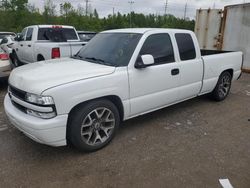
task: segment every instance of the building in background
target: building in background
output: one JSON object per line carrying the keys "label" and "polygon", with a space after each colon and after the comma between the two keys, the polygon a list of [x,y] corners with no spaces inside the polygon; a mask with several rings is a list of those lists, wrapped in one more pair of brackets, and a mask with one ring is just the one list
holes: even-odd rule
{"label": "building in background", "polygon": [[203,9],[197,10],[196,19],[195,32],[199,42],[201,48],[205,49],[218,50],[239,51],[243,51],[244,55],[244,59],[243,68],[245,72],[250,72],[250,3],[245,4],[231,5],[224,7],[224,10],[216,9]]}

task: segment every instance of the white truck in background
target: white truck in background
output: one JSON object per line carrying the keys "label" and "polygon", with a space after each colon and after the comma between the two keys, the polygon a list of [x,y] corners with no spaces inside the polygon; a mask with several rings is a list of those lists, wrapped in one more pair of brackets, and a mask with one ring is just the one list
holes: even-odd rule
{"label": "white truck in background", "polygon": [[35,26],[30,26],[23,29],[22,33],[16,37],[17,42],[13,45],[13,51],[11,55],[11,58],[15,66],[20,66],[18,65],[23,64],[31,63],[39,61],[52,59],[64,57],[70,57],[77,53],[87,42],[81,42],[77,33],[74,27],[70,26],[46,25],[33,25]]}
{"label": "white truck in background", "polygon": [[14,69],[9,78],[9,89],[4,101],[5,112],[11,123],[35,141],[52,146],[61,146],[71,143],[80,150],[89,151],[97,150],[107,145],[113,138],[121,121],[125,120],[157,110],[208,93],[217,101],[222,101],[227,97],[230,91],[232,81],[239,79],[242,65],[242,52],[231,52],[200,50],[197,40],[193,32],[185,30],[163,29],[152,29],[126,29],[106,31],[98,34],[72,58],[65,58],[34,63]]}

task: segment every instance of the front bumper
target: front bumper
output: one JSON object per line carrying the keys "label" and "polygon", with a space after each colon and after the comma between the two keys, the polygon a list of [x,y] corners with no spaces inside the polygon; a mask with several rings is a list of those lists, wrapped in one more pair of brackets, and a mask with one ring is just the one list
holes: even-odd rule
{"label": "front bumper", "polygon": [[5,96],[4,103],[5,112],[12,125],[13,124],[17,129],[18,129],[26,135],[35,141],[44,144],[52,146],[63,146],[67,144],[66,139],[66,127],[67,123],[68,115],[58,115],[57,117],[50,119],[42,119],[31,116],[22,112],[15,107],[12,103],[8,94]]}

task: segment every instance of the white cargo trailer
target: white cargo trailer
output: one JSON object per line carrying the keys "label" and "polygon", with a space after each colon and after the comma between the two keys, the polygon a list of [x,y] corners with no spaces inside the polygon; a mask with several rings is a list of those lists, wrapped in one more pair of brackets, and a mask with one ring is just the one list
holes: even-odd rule
{"label": "white cargo trailer", "polygon": [[196,21],[195,32],[200,44],[201,48],[205,49],[216,50],[214,49],[220,50],[237,51],[241,50],[244,54],[243,70],[250,73],[250,11],[250,2],[245,4],[241,4],[225,6],[223,12],[222,10],[219,17],[215,12],[221,12],[217,9],[213,10],[206,9],[201,10],[197,10]]}
{"label": "white cargo trailer", "polygon": [[219,34],[220,32],[221,26],[222,12],[224,12],[220,9],[199,9],[198,11],[197,9],[196,17],[195,32],[199,42],[200,47],[204,49],[214,50],[218,50],[220,47],[218,43],[218,40],[220,36]]}

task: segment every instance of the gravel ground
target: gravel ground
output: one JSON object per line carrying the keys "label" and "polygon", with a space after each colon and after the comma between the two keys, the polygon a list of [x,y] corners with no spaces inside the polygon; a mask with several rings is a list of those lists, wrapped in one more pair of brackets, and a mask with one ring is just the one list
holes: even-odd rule
{"label": "gravel ground", "polygon": [[95,187],[106,187],[110,188],[123,187],[142,187],[199,188],[203,187],[212,188],[221,187],[218,180],[227,177],[235,188],[250,188],[250,83],[250,74],[244,74],[240,80],[234,83],[230,96],[225,101],[218,103],[212,101],[205,97],[200,97],[123,123],[118,134],[109,146],[95,153],[81,153],[70,147],[53,148],[33,142],[10,125],[5,116],[3,106],[3,100],[7,87],[6,82],[0,82],[0,187],[84,187],[88,188]]}

